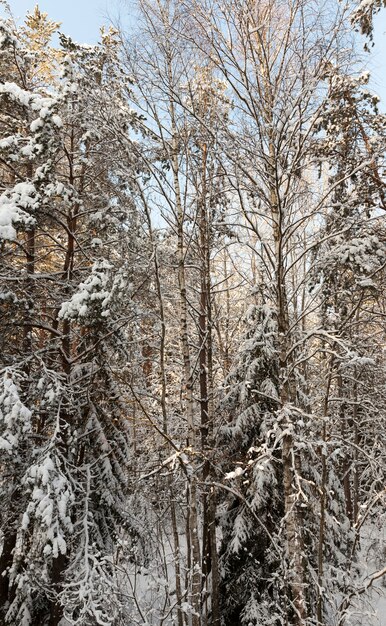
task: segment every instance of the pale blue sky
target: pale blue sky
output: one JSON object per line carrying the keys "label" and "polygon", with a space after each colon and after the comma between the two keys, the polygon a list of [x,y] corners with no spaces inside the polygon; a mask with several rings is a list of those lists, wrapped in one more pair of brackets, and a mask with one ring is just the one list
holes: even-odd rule
{"label": "pale blue sky", "polygon": [[37,0],[9,0],[9,4],[14,15],[17,18],[23,19],[27,11],[32,11],[37,2],[41,10],[48,13],[50,18],[62,22],[61,31],[81,43],[87,43],[94,44],[98,39],[100,25],[108,22],[109,17],[114,17],[119,13],[127,13],[127,3],[122,0]]}
{"label": "pale blue sky", "polygon": [[[84,43],[94,43],[98,40],[99,28],[102,24],[107,22],[109,17],[115,18],[120,13],[123,23],[130,20],[129,13],[130,2],[123,0],[39,0],[39,7],[48,13],[51,18],[62,22],[61,30],[75,40]],[[369,63],[368,67],[373,76],[371,86],[374,91],[379,94],[382,100],[382,110],[386,112],[386,10],[384,10],[376,17],[375,40],[375,45],[369,57]],[[16,17],[23,19],[27,11],[31,11],[36,3],[36,0],[10,0],[11,9]]]}
{"label": "pale blue sky", "polygon": [[386,10],[384,9],[376,18],[374,38],[374,47],[371,52],[371,61],[369,65],[369,69],[372,73],[372,87],[377,94],[382,98],[382,110],[386,112]]}

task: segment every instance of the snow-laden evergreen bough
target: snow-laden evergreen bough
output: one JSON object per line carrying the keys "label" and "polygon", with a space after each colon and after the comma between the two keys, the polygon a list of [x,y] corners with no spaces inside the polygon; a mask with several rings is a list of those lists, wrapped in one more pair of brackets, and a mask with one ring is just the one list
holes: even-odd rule
{"label": "snow-laden evergreen bough", "polygon": [[[100,46],[80,46],[63,37],[59,60],[51,59],[55,70],[52,84],[42,84],[42,59],[9,20],[1,22],[1,73],[8,79],[0,84],[1,118],[1,151],[4,186],[0,198],[0,235],[2,259],[1,288],[2,335],[1,344],[2,387],[0,392],[1,516],[1,620],[4,624],[28,626],[59,623],[63,616],[71,623],[111,625],[121,612],[114,563],[117,532],[128,524],[124,501],[127,477],[128,435],[124,417],[126,409],[115,373],[125,365],[124,330],[132,313],[130,296],[133,285],[129,258],[135,253],[135,216],[128,188],[128,173],[122,186],[122,163],[133,160],[127,131],[135,117],[127,104],[126,93],[119,81],[118,40],[112,30],[103,34]],[[47,24],[46,15],[36,12],[38,26]]]}

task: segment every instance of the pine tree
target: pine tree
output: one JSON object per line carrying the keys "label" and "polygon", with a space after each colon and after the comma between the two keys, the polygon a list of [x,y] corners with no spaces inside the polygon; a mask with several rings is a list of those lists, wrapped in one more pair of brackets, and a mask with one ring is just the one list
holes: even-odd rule
{"label": "pine tree", "polygon": [[[3,589],[2,604],[4,624],[58,624],[64,613],[76,623],[112,623],[121,608],[109,596],[117,598],[113,562],[117,529],[129,524],[124,500],[129,445],[126,410],[116,374],[127,364],[125,327],[134,313],[129,294],[133,284],[131,261],[137,254],[135,235],[138,227],[130,186],[132,152],[128,129],[136,120],[128,105],[126,88],[122,86],[118,55],[119,43],[113,30],[102,34],[102,44],[91,48],[78,45],[62,36],[62,77],[53,96],[40,95],[34,76],[28,73],[29,50],[20,41],[18,32],[11,29],[5,46],[16,46],[19,67],[26,57],[26,84],[30,78],[33,91],[27,91],[15,83],[1,85],[1,97],[19,112],[21,121],[7,134],[16,116],[7,113],[2,122],[5,167],[17,176],[2,193],[0,208],[3,268],[2,280],[2,308],[6,325],[3,354],[4,388],[2,395],[2,454],[10,454],[10,444],[17,447],[12,475],[12,497],[4,513],[4,547],[1,564]],[[11,340],[22,327],[22,340]]]}

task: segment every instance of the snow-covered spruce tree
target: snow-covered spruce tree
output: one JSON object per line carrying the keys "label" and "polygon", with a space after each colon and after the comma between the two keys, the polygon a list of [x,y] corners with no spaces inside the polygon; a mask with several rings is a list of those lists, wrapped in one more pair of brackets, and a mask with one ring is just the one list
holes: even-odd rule
{"label": "snow-covered spruce tree", "polygon": [[275,580],[282,557],[276,534],[283,512],[283,503],[278,487],[282,479],[282,471],[278,443],[279,432],[277,428],[279,368],[277,338],[277,313],[265,304],[251,306],[246,317],[247,330],[235,363],[226,381],[226,394],[222,404],[232,420],[221,432],[222,443],[227,451],[227,465],[233,464],[236,468],[226,476],[232,486],[231,496],[219,514],[223,531],[222,550],[220,554],[220,568],[221,576],[220,595],[222,606],[223,624],[255,623],[256,619],[274,622],[277,608],[282,602],[280,586],[276,585]]}
{"label": "snow-covered spruce tree", "polygon": [[[379,495],[383,489],[382,478],[384,462],[379,434],[384,429],[385,411],[377,399],[377,389],[384,387],[385,372],[382,354],[383,330],[379,323],[383,304],[379,288],[383,281],[386,252],[384,220],[385,198],[384,159],[386,140],[386,117],[377,111],[378,98],[366,88],[369,78],[367,72],[356,77],[345,75],[333,66],[326,67],[329,85],[329,97],[320,119],[323,135],[318,147],[324,166],[328,168],[329,183],[336,186],[325,216],[325,226],[320,233],[321,244],[316,247],[314,271],[320,284],[320,319],[327,336],[321,352],[324,372],[324,419],[321,434],[324,450],[320,456],[322,465],[320,538],[324,538],[324,546],[319,542],[320,563],[326,562],[319,572],[320,583],[326,591],[319,601],[321,605],[334,603],[333,584],[343,590],[362,586],[361,572],[352,570],[365,518],[369,524],[381,511],[382,505]],[[344,559],[337,560],[331,549],[331,532],[337,519],[343,520],[345,515],[347,521],[335,530],[335,537],[340,536]],[[344,503],[344,514],[338,515],[337,501]],[[329,483],[328,475],[335,472],[335,485]],[[323,613],[320,605],[319,616]]]}
{"label": "snow-covered spruce tree", "polygon": [[[1,462],[2,474],[1,485],[3,506],[1,511],[2,549],[0,560],[1,612],[4,620],[10,599],[14,597],[14,587],[11,581],[13,560],[25,502],[23,494],[22,479],[31,461],[31,447],[35,444],[30,408],[36,401],[28,396],[31,371],[32,342],[35,290],[34,275],[35,234],[39,211],[44,211],[51,202],[55,190],[53,168],[59,145],[57,134],[61,122],[58,116],[58,103],[55,98],[28,89],[27,73],[31,61],[26,50],[21,49],[20,41],[11,20],[1,20],[1,81],[0,88],[1,110],[1,164],[2,184],[0,200],[1,280],[1,315],[2,323],[1,346],[2,385],[1,396]],[[20,621],[30,613],[25,605]]]}
{"label": "snow-covered spruce tree", "polygon": [[128,444],[125,411],[116,375],[126,364],[124,327],[131,318],[132,259],[139,256],[135,241],[137,226],[130,191],[131,154],[128,129],[136,119],[127,105],[118,60],[118,42],[113,31],[103,34],[100,46],[80,46],[62,37],[61,80],[47,86],[51,95],[29,83],[29,63],[33,62],[33,51],[24,48],[13,25],[4,25],[3,54],[15,58],[15,82],[1,85],[1,99],[10,108],[2,108],[1,133],[6,186],[1,197],[0,212],[2,256],[1,301],[5,332],[2,338],[1,445],[2,450],[1,479],[5,505],[2,510],[1,609],[3,624],[58,625],[64,614],[70,622],[80,624],[111,624],[120,611],[113,565],[114,545],[117,529],[127,523],[124,501]]}

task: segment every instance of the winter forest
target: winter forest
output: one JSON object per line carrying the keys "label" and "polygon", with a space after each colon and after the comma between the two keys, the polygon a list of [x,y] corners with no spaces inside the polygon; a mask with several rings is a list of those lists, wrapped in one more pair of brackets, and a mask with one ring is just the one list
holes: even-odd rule
{"label": "winter forest", "polygon": [[17,22],[6,0],[0,0],[0,626],[386,626],[386,117],[370,84],[369,59],[376,15],[385,13],[386,0],[139,0],[124,7],[132,16],[130,30],[114,22],[101,29],[98,45],[74,42],[38,5]]}

